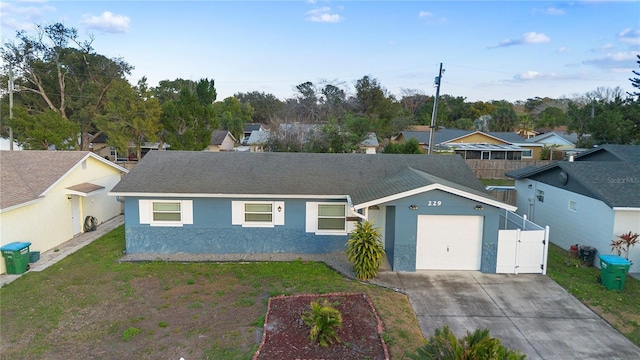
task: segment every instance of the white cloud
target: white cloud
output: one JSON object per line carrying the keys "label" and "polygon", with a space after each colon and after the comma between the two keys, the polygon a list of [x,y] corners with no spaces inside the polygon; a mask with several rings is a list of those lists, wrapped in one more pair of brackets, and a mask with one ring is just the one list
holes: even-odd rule
{"label": "white cloud", "polygon": [[567,53],[571,51],[570,48],[566,47],[561,47],[557,49],[557,52],[560,53]]}
{"label": "white cloud", "polygon": [[606,43],[608,44],[604,44],[597,48],[593,49],[593,52],[602,53],[604,53],[612,51],[614,48],[615,50],[615,45],[610,43]]}
{"label": "white cloud", "polygon": [[528,32],[523,34],[521,38],[515,39],[505,40],[496,45],[488,47],[490,48],[505,47],[517,45],[528,44],[532,44],[547,43],[551,41],[549,37],[542,33]]}
{"label": "white cloud", "polygon": [[26,3],[29,5],[23,6],[20,5],[21,3],[2,1],[4,2],[0,2],[0,20],[3,30],[33,30],[35,25],[36,24],[44,21],[45,16],[56,11],[55,7],[48,5],[35,3]]}
{"label": "white cloud", "polygon": [[628,71],[636,67],[637,55],[640,55],[640,53],[633,51],[625,52],[609,53],[602,57],[589,59],[582,62],[586,65],[591,65],[601,69],[605,69],[613,71],[620,71],[624,69]]}
{"label": "white cloud", "polygon": [[305,20],[313,22],[321,22],[336,23],[345,19],[338,14],[331,13],[331,7],[322,7],[318,8],[308,11],[305,15]]}
{"label": "white cloud", "polygon": [[533,71],[529,70],[531,71],[526,71],[519,74],[514,75],[513,80],[518,81],[523,81],[544,80],[556,80],[564,78],[556,73],[542,73],[537,71]]}
{"label": "white cloud", "polygon": [[533,14],[538,14],[556,16],[564,15],[565,11],[562,9],[557,8],[553,7],[546,7],[548,8],[540,9],[534,9]]}
{"label": "white cloud", "polygon": [[624,30],[617,34],[618,41],[625,44],[632,45],[640,45],[640,29],[632,29],[628,28]]}
{"label": "white cloud", "polygon": [[427,11],[421,11],[418,13],[418,17],[426,20],[427,23],[433,25],[433,24],[437,24],[446,23],[447,19],[443,17],[436,18],[435,14],[432,13]]}
{"label": "white cloud", "polygon": [[129,31],[130,18],[126,16],[122,15],[117,15],[112,13],[108,11],[104,11],[100,16],[85,15],[82,23],[89,29],[93,29],[101,31],[108,33],[125,33]]}

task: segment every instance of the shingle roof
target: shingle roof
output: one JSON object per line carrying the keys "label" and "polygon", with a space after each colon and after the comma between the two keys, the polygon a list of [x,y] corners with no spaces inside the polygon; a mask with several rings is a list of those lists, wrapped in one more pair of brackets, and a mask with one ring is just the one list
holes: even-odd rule
{"label": "shingle roof", "polygon": [[[439,178],[460,190],[488,196],[482,185],[460,156],[369,154],[247,153],[215,153],[209,152],[160,151],[147,154],[129,174],[111,192],[115,194],[140,193],[153,194],[274,195],[332,195],[351,195],[358,199],[357,204],[372,198],[379,198],[390,192],[395,193],[409,187],[432,182]],[[409,168],[427,175],[413,176]],[[404,185],[400,180],[410,183]]]}
{"label": "shingle roof", "polygon": [[1,185],[0,208],[4,209],[34,200],[42,196],[45,191],[90,153],[83,151],[47,151],[25,150],[23,151],[0,151],[0,179]]}
{"label": "shingle roof", "polygon": [[571,177],[578,181],[588,189],[599,199],[611,207],[640,207],[640,163],[610,162],[595,162],[583,161],[575,162],[561,161],[556,164],[561,168]]}
{"label": "shingle roof", "polygon": [[616,159],[627,162],[640,163],[640,145],[627,145],[607,144],[595,148],[584,151],[576,155],[575,159],[580,161],[591,160],[591,154],[598,153],[603,151],[611,155],[612,155],[612,159]]}
{"label": "shingle roof", "polygon": [[228,134],[233,137],[229,132],[228,130],[216,130],[212,132],[212,134],[210,144],[211,145],[222,145],[223,142]]}

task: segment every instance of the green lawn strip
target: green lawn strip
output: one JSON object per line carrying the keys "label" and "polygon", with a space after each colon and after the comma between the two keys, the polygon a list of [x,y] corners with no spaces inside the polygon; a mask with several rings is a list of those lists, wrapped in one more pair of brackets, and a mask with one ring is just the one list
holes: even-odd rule
{"label": "green lawn strip", "polygon": [[586,267],[581,265],[579,259],[569,257],[568,252],[555,245],[551,244],[549,250],[547,275],[595,312],[633,342],[640,346],[640,281],[630,276],[626,277],[624,289],[622,291],[608,290],[598,282],[601,270],[594,267]]}
{"label": "green lawn strip", "polygon": [[[2,335],[0,347],[3,357],[33,359],[54,356],[79,346],[108,343],[116,355],[151,353],[157,349],[174,348],[196,341],[204,341],[201,353],[204,358],[219,359],[250,359],[257,348],[269,297],[304,293],[365,292],[371,297],[385,325],[384,339],[391,343],[392,358],[403,359],[405,349],[414,349],[422,344],[423,338],[406,296],[377,287],[346,279],[322,263],[303,261],[263,263],[175,263],[164,262],[118,263],[124,251],[124,229],[120,227],[41,272],[30,272],[0,289],[0,320]],[[245,324],[231,325],[221,329],[211,327],[212,316],[222,323],[234,321],[238,311],[253,317]],[[176,310],[189,315],[179,323],[170,317]],[[161,294],[152,297],[146,293]]]}

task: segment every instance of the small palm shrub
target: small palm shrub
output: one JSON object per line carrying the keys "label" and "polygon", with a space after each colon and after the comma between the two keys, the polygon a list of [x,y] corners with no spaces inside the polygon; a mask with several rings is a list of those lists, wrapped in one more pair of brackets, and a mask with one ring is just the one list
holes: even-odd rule
{"label": "small palm shrub", "polygon": [[473,333],[467,332],[466,336],[459,339],[452,333],[447,325],[442,329],[436,329],[435,334],[430,337],[423,346],[417,349],[417,353],[407,355],[414,360],[518,360],[523,360],[527,356],[518,351],[514,351],[505,347],[498,339],[491,337],[488,329],[476,329]]}
{"label": "small palm shrub", "polygon": [[357,278],[361,280],[366,280],[375,277],[384,257],[385,253],[381,238],[380,228],[374,227],[373,221],[362,221],[357,224],[355,229],[351,232],[350,237],[346,245],[346,252],[348,260],[352,262],[354,271]]}
{"label": "small palm shrub", "polygon": [[311,309],[303,314],[302,318],[306,325],[310,326],[309,337],[312,341],[319,343],[321,347],[326,347],[335,342],[341,342],[336,332],[342,325],[342,317],[339,310],[330,305],[326,298],[322,301],[318,300],[310,302]]}

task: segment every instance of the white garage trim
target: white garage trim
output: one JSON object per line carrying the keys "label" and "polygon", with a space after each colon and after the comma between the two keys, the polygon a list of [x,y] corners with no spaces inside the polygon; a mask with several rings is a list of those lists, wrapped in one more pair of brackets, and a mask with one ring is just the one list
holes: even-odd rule
{"label": "white garage trim", "polygon": [[482,245],[483,226],[484,216],[443,215],[418,215],[416,257],[416,270],[428,269],[433,270],[480,270]]}

